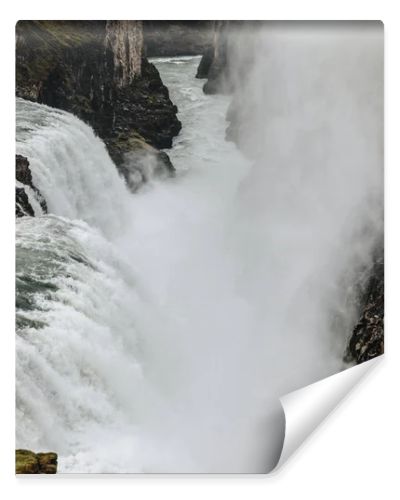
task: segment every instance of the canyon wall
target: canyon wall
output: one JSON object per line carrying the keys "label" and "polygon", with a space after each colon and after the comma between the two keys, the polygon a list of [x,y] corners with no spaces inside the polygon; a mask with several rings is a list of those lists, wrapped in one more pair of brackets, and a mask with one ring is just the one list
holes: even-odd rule
{"label": "canyon wall", "polygon": [[229,70],[230,69],[229,60],[228,39],[232,34],[238,24],[234,21],[213,21],[213,28],[212,46],[203,52],[203,55],[199,65],[196,78],[208,78],[203,88],[205,94],[226,93],[231,93],[232,80],[230,79]]}
{"label": "canyon wall", "polygon": [[130,153],[139,154],[152,152],[161,165],[165,165],[167,171],[171,171],[171,165],[165,153],[158,154],[157,148],[171,148],[173,137],[179,133],[181,125],[176,115],[177,109],[170,100],[168,90],[163,84],[157,70],[144,56],[142,23],[138,21],[19,21],[16,27],[16,96],[65,110],[76,115],[90,125],[105,143],[112,158],[124,174],[126,166],[126,155]]}
{"label": "canyon wall", "polygon": [[384,353],[384,252],[383,247],[380,247],[373,259],[373,263],[368,272],[367,280],[360,295],[359,315],[359,319],[351,334],[348,346],[346,358],[361,363],[369,360]]}

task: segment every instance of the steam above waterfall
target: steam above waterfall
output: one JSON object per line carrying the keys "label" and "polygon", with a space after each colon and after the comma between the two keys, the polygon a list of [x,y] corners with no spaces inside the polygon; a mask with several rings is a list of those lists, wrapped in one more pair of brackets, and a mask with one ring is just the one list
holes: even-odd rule
{"label": "steam above waterfall", "polygon": [[[199,57],[159,59],[155,61],[184,125],[169,155],[177,171],[176,178],[151,182],[134,195],[129,192],[100,139],[82,121],[68,113],[17,99],[17,152],[29,158],[34,182],[47,201],[49,215],[17,220],[17,446],[58,451],[60,472],[265,472],[278,460],[284,425],[278,396],[344,368],[343,355],[347,337],[356,318],[354,276],[370,263],[372,251],[381,233],[381,58],[381,37],[364,32],[348,37],[330,30],[327,38],[276,30],[262,32],[245,83],[238,77],[234,99],[237,140],[246,156],[232,143],[224,141],[229,96],[204,96],[201,81],[194,79]],[[249,53],[236,51],[238,66]],[[242,50],[253,50],[245,42]]]}

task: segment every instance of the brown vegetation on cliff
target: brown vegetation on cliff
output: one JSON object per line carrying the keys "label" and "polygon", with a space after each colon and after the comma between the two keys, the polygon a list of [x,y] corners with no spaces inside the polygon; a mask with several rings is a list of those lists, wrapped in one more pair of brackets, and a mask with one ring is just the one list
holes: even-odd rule
{"label": "brown vegetation on cliff", "polygon": [[18,449],[16,451],[15,474],[55,474],[57,471],[57,462],[58,458],[57,454],[52,452],[40,453],[35,453],[28,450]]}

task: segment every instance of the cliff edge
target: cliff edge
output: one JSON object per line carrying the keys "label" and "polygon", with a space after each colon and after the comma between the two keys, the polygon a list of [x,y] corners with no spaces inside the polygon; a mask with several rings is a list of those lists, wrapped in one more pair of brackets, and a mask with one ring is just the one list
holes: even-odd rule
{"label": "cliff edge", "polygon": [[126,154],[132,152],[136,154],[152,154],[161,165],[165,165],[165,172],[171,172],[171,164],[164,153],[160,155],[157,149],[171,147],[173,138],[181,130],[181,124],[177,117],[177,109],[170,100],[168,89],[163,85],[158,70],[144,56],[143,27],[141,21],[18,21],[16,28],[16,96],[71,112],[90,125],[106,145],[111,158],[125,175]]}

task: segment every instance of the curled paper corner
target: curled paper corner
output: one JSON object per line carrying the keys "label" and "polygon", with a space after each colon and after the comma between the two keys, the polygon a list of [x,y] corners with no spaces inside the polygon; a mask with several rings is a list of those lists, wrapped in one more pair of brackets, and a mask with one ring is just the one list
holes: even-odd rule
{"label": "curled paper corner", "polygon": [[368,373],[382,361],[383,355],[355,366],[300,389],[282,396],[280,400],[283,409],[285,421],[285,434],[281,454],[277,464],[269,473],[277,472],[297,450],[308,437],[325,419],[358,383]]}

